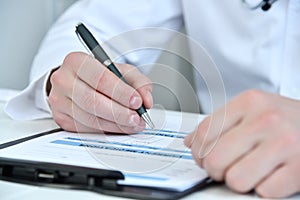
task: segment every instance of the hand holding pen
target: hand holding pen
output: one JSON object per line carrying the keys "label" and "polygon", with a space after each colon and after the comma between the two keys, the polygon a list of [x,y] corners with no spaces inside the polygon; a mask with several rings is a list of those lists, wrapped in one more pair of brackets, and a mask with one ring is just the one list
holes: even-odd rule
{"label": "hand holding pen", "polygon": [[147,77],[140,73],[136,67],[126,64],[116,64],[117,68],[123,76],[127,83],[123,81],[98,60],[87,54],[78,52],[72,52],[66,56],[61,66],[51,74],[50,80],[51,84],[51,89],[49,95],[49,103],[53,117],[57,124],[65,130],[77,132],[107,132],[130,133],[141,131],[145,128],[145,121],[141,118],[140,113],[137,112],[143,105],[145,109],[149,109],[153,105],[152,94],[152,87],[151,82]]}
{"label": "hand holding pen", "polygon": [[[113,73],[119,78],[123,81],[128,84],[126,80],[112,61],[108,56],[104,50],[99,44],[89,30],[81,23],[77,25],[76,29],[76,33],[83,44],[84,45],[89,49],[98,61],[104,65]],[[149,126],[153,129],[154,125],[152,121],[143,104],[136,110],[136,111]]]}

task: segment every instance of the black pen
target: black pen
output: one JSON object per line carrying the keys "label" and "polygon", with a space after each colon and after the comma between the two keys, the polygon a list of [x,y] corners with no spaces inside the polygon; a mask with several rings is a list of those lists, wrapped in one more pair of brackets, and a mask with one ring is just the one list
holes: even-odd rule
{"label": "black pen", "polygon": [[[77,35],[83,44],[88,47],[88,48],[92,53],[97,60],[104,65],[118,77],[126,83],[127,83],[123,76],[122,75],[103,49],[93,36],[90,31],[86,28],[84,24],[81,23],[76,26],[76,31],[75,31]],[[139,114],[149,127],[153,129],[155,128],[154,124],[151,119],[144,106],[143,104],[139,109],[136,110],[138,114]]]}

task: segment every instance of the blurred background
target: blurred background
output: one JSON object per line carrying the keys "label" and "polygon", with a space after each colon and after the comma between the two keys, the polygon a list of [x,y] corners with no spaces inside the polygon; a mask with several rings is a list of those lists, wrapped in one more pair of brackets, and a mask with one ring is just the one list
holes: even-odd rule
{"label": "blurred background", "polygon": [[[67,7],[77,0],[23,0],[0,0],[0,17],[1,21],[0,42],[0,88],[5,88],[21,90],[25,88],[28,84],[29,75],[31,64],[41,41],[49,28]],[[173,69],[162,68],[158,66],[153,68],[149,76],[154,83],[153,88],[154,94],[154,103],[158,107],[170,110],[176,110],[190,112],[199,112],[198,100],[195,96],[193,79],[192,68],[186,61],[178,57],[162,54],[159,63],[166,63]],[[188,51],[188,44],[179,44],[173,41],[169,45],[184,51]]]}

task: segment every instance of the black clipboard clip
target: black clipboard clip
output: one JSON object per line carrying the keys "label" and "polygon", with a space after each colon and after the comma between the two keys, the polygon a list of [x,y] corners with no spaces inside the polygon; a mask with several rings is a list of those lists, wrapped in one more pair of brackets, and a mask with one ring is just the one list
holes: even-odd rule
{"label": "black clipboard clip", "polygon": [[1,158],[0,163],[0,179],[7,181],[20,183],[41,186],[47,186],[60,188],[79,189],[85,189],[90,190],[95,187],[100,187],[106,189],[110,189],[117,190],[117,180],[124,180],[124,176],[121,172],[110,170],[89,168],[51,163],[29,161],[13,159]]}

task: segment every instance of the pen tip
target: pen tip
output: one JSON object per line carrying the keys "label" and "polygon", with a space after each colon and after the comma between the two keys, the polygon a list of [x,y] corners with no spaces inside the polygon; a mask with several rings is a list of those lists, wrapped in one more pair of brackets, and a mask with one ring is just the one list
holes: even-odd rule
{"label": "pen tip", "polygon": [[142,114],[142,116],[141,116],[146,123],[151,129],[155,129],[155,126],[150,117],[148,113],[144,112],[146,113]]}

